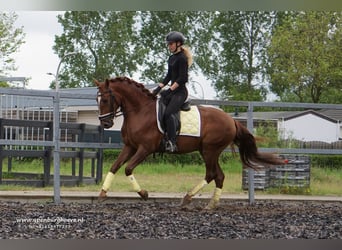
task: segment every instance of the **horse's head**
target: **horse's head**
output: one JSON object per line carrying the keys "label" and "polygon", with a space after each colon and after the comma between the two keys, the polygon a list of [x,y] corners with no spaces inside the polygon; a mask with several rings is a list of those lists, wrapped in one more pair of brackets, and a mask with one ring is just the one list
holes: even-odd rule
{"label": "horse's head", "polygon": [[116,110],[118,107],[117,103],[116,105],[115,97],[110,88],[109,87],[109,83],[107,79],[105,82],[100,82],[96,80],[95,81],[95,85],[98,87],[97,98],[96,100],[98,105],[99,114],[98,116],[101,124],[104,128],[108,128],[112,127],[114,123],[113,120],[115,116]]}

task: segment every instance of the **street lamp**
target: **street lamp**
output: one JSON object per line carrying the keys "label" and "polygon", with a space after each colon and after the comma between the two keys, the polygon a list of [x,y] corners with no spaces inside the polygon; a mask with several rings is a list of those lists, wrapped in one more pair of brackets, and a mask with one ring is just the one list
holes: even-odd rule
{"label": "street lamp", "polygon": [[46,73],[49,75],[51,75],[55,77],[55,89],[57,93],[59,90],[59,73],[60,67],[64,59],[69,56],[77,54],[79,52],[70,52],[68,53],[67,53],[62,56],[57,68],[56,73],[57,74],[54,74],[50,72]]}
{"label": "street lamp", "polygon": [[204,99],[204,90],[202,86],[199,82],[196,81],[192,81],[192,82],[197,84],[200,88],[202,93],[202,99]]}
{"label": "street lamp", "polygon": [[71,52],[63,55],[58,65],[55,76],[53,73],[46,73],[49,75],[53,75],[55,78],[55,92],[53,104],[54,104],[53,124],[54,142],[55,147],[54,148],[53,159],[54,157],[54,201],[57,205],[61,202],[60,193],[60,132],[60,103],[59,84],[58,80],[60,67],[64,59],[68,56],[70,56],[75,54],[78,52]]}

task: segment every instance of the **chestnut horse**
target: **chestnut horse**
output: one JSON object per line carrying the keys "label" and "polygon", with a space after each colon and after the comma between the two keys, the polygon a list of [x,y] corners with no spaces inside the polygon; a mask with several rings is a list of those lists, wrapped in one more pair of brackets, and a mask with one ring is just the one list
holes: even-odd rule
{"label": "chestnut horse", "polygon": [[[146,201],[148,197],[148,192],[142,189],[133,175],[133,171],[146,157],[155,152],[158,152],[163,135],[158,129],[157,125],[156,104],[157,99],[144,85],[126,77],[120,77],[112,79],[108,79],[103,82],[94,81],[98,89],[97,100],[99,111],[99,117],[101,125],[105,128],[109,128],[113,126],[113,120],[120,112],[124,117],[123,125],[121,130],[124,146],[121,152],[106,176],[99,197],[99,201],[104,200],[107,192],[113,183],[114,177],[117,172],[122,165],[128,162],[125,168],[125,173],[132,185],[134,190]],[[254,137],[245,127],[222,110],[212,107],[198,106],[200,115],[201,125],[201,130],[200,137],[184,136],[179,135],[177,141],[178,149],[177,153],[181,154],[195,151],[199,151],[205,163],[206,169],[205,178],[196,186],[185,195],[181,205],[186,205],[190,203],[193,196],[199,192],[204,186],[214,180],[216,185],[213,195],[205,209],[213,209],[218,205],[225,176],[219,164],[219,155],[229,146],[237,145],[242,163],[247,167],[256,168],[258,164],[268,165],[280,165],[285,163],[282,159],[270,153],[263,153],[258,151]]]}

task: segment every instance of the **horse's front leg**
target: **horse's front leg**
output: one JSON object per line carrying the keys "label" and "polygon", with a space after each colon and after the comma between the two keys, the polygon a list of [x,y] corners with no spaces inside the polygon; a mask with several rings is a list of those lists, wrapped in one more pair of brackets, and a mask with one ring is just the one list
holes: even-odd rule
{"label": "horse's front leg", "polygon": [[107,174],[103,183],[101,191],[99,195],[99,201],[103,201],[105,200],[107,196],[106,194],[110,188],[113,182],[116,173],[120,168],[123,164],[124,164],[135,154],[136,150],[133,148],[125,145],[122,150],[117,159],[112,166],[110,170]]}
{"label": "horse's front leg", "polygon": [[141,145],[128,163],[125,169],[125,173],[129,180],[132,185],[134,191],[136,191],[144,201],[148,199],[148,192],[145,190],[141,189],[140,185],[138,183],[133,174],[133,170],[144,160],[146,159],[146,158],[151,152],[147,150],[142,146]]}

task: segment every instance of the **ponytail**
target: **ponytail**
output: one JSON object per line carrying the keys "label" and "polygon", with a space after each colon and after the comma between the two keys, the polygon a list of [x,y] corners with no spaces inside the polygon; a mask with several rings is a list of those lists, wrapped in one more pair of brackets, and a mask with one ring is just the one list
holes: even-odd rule
{"label": "ponytail", "polygon": [[193,62],[193,58],[190,48],[187,46],[183,45],[182,48],[182,49],[184,53],[187,58],[188,66],[189,67],[191,66]]}

